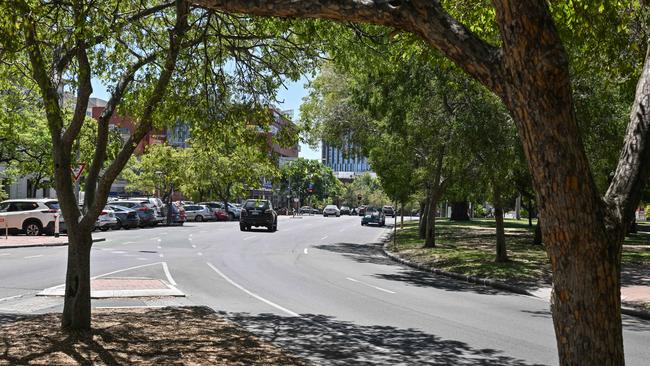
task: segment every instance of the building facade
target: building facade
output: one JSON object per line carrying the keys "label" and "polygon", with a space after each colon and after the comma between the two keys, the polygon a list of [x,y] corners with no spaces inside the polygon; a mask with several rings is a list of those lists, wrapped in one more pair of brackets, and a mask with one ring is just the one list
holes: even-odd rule
{"label": "building facade", "polygon": [[372,169],[366,157],[358,154],[352,153],[355,147],[351,146],[345,150],[335,147],[323,142],[321,152],[321,160],[324,165],[331,168],[337,178],[344,180],[349,180],[354,179],[355,176],[365,173],[369,173],[374,176]]}

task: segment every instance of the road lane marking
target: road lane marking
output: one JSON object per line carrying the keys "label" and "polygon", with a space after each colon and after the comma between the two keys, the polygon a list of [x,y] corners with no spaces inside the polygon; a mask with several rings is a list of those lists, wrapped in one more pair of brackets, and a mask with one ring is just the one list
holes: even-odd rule
{"label": "road lane marking", "polygon": [[128,241],[123,243],[121,244],[123,245],[132,244],[136,243],[132,241]]}
{"label": "road lane marking", "polygon": [[159,245],[158,244],[157,249],[161,249],[163,248]]}
{"label": "road lane marking", "polygon": [[243,238],[244,241],[252,239],[258,237],[256,236],[251,236]]}
{"label": "road lane marking", "polygon": [[145,305],[143,306],[98,306],[94,308],[97,309],[140,309],[159,308],[163,308],[168,306],[166,305]]}
{"label": "road lane marking", "polygon": [[202,256],[204,254],[202,252],[198,252],[197,254],[198,256]]}
{"label": "road lane marking", "polygon": [[304,250],[304,254],[308,254],[308,248],[305,248]]}
{"label": "road lane marking", "polygon": [[327,234],[326,236],[323,237],[319,240],[324,240],[328,238]]}
{"label": "road lane marking", "polygon": [[168,280],[171,285],[176,286],[177,284],[172,277],[168,267],[167,262],[162,262],[163,269],[166,276]]}
{"label": "road lane marking", "polygon": [[2,298],[1,297],[0,302],[11,300],[17,298],[23,297],[25,295],[23,294],[19,294],[21,295],[16,295],[4,298]]}
{"label": "road lane marking", "polygon": [[[110,272],[91,277],[91,279],[95,279],[111,275],[113,274],[131,270],[145,267],[163,263],[164,262],[154,262],[156,263],[152,263],[141,265],[131,267]],[[126,255],[129,256],[133,256],[131,255]]]}
{"label": "road lane marking", "polygon": [[123,251],[113,251],[110,253],[115,254],[124,254],[128,252]]}
{"label": "road lane marking", "polygon": [[349,339],[369,347],[383,353],[392,353],[389,349],[377,346],[364,340],[349,336],[340,331],[317,322],[307,317],[302,317],[297,313],[281,306],[254,293],[248,290],[235,282],[208,261],[207,265],[220,276],[229,283],[247,294],[291,316],[301,318],[307,322],[324,329],[340,337]]}
{"label": "road lane marking", "polygon": [[24,257],[24,259],[36,258],[44,256],[42,254],[40,255],[36,255],[28,256]]}
{"label": "road lane marking", "polygon": [[197,246],[193,244],[191,246],[192,248],[196,248]]}
{"label": "road lane marking", "polygon": [[160,255],[159,253],[159,257],[162,258],[164,257],[164,254],[161,253]]}
{"label": "road lane marking", "polygon": [[292,311],[272,302],[248,290],[235,282],[223,273],[213,265],[207,261],[207,265],[220,276],[229,283],[235,287],[241,290],[247,294],[285,313],[291,316],[300,317],[298,313]]}
{"label": "road lane marking", "polygon": [[147,258],[139,257],[138,256],[137,260],[142,260],[144,261],[149,260]]}
{"label": "road lane marking", "polygon": [[159,237],[153,237],[155,238],[151,238],[151,240],[158,240],[156,241],[161,242],[161,238]]}
{"label": "road lane marking", "polygon": [[4,253],[0,254],[0,256],[8,256],[12,254],[9,253]]}
{"label": "road lane marking", "polygon": [[354,279],[349,277],[346,277],[347,280],[354,282],[359,283],[364,285],[378,290],[381,291],[392,294],[395,294],[395,292],[372,285],[359,280]]}
{"label": "road lane marking", "polygon": [[192,237],[189,237],[188,240],[189,241],[191,242],[193,240]]}

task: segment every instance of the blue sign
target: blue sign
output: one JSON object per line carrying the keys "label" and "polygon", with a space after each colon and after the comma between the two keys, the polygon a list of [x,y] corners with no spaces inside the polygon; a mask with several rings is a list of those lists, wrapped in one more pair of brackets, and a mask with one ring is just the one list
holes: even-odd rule
{"label": "blue sign", "polygon": [[263,187],[266,189],[272,189],[272,182],[264,182]]}

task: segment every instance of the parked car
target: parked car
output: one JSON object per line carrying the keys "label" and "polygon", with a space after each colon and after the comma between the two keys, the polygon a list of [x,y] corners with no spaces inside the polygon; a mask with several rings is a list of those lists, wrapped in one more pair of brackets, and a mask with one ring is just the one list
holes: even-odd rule
{"label": "parked car", "polygon": [[313,209],[312,207],[312,213],[315,214],[320,214],[323,212],[319,209],[314,207]]}
{"label": "parked car", "polygon": [[256,227],[263,226],[267,227],[268,231],[273,232],[277,230],[277,214],[273,209],[272,204],[269,200],[253,199],[249,199],[244,204],[241,212],[240,221],[240,230],[245,231],[250,230],[251,227]]}
{"label": "parked car", "polygon": [[186,212],[182,205],[177,204],[173,203],[170,205],[166,205],[163,212],[166,218],[168,208],[171,208],[171,224],[177,224],[182,226],[187,219]]}
{"label": "parked car", "polygon": [[350,215],[351,213],[351,209],[347,206],[341,206],[340,210],[340,214],[343,215]]}
{"label": "parked car", "polygon": [[[225,213],[225,205],[221,202],[200,202],[199,205],[205,205],[209,207],[214,210],[222,210],[226,220],[234,221],[235,219],[239,219],[241,211],[241,208],[236,205],[232,203],[228,203],[228,214]],[[223,215],[219,213],[219,220],[222,220]]]}
{"label": "parked car", "polygon": [[157,225],[159,221],[155,211],[151,206],[151,204],[143,202],[143,200],[120,200],[111,202],[112,205],[117,205],[125,207],[130,208],[136,211],[139,217],[140,221],[140,227],[152,226],[152,227]]}
{"label": "parked car", "polygon": [[50,234],[54,234],[54,215],[58,213],[60,214],[58,201],[51,199],[13,199],[0,202],[0,216],[7,222],[0,226],[0,230],[4,233],[5,226],[10,233],[22,232],[29,236],[38,236],[44,233]]}
{"label": "parked car", "polygon": [[164,213],[165,211],[164,209],[165,205],[161,199],[156,197],[133,197],[128,200],[135,201],[139,201],[146,204],[155,211],[156,221],[160,223],[165,221]]}
{"label": "parked car", "polygon": [[362,217],[361,224],[363,226],[373,224],[380,226],[385,226],[385,216],[382,210],[376,208],[369,205],[365,210],[364,216]]}
{"label": "parked car", "polygon": [[313,212],[312,208],[309,206],[302,206],[301,208],[300,206],[299,213],[302,214],[312,214]]}
{"label": "parked car", "polygon": [[117,226],[118,221],[114,211],[108,206],[104,206],[106,207],[102,210],[95,223],[95,229],[98,229],[102,231],[106,231]]}
{"label": "parked car", "polygon": [[323,210],[323,215],[324,217],[333,216],[339,217],[341,213],[340,212],[340,211],[336,205],[327,205]]}
{"label": "parked car", "polygon": [[212,209],[207,206],[198,204],[200,205],[187,205],[183,207],[185,210],[186,216],[188,221],[195,221],[200,222],[204,221],[217,220],[216,213]]}
{"label": "parked car", "polygon": [[113,210],[117,219],[117,223],[115,226],[116,229],[123,228],[125,229],[136,228],[140,225],[140,220],[137,211],[123,206],[109,204],[108,206]]}
{"label": "parked car", "polygon": [[393,207],[391,206],[383,206],[382,211],[383,212],[385,216],[389,216],[394,218],[395,216],[395,211]]}
{"label": "parked car", "polygon": [[365,214],[365,213],[367,206],[363,205],[364,206],[359,206],[357,209],[357,214],[360,216],[364,216]]}

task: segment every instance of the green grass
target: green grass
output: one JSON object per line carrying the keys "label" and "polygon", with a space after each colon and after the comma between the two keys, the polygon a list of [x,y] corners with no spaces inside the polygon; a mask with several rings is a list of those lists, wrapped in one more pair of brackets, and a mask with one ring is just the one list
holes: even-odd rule
{"label": "green grass", "polygon": [[[474,219],[468,222],[454,222],[441,218],[437,222],[436,248],[426,249],[422,248],[424,241],[418,238],[418,222],[409,222],[405,224],[405,229],[397,233],[397,250],[403,258],[447,271],[500,280],[525,286],[536,287],[550,283],[550,265],[544,247],[533,245],[534,227],[528,227],[528,220],[505,220],[507,250],[510,261],[506,263],[495,263],[496,246],[495,223],[493,219]],[[630,244],[641,245],[648,244],[648,248],[628,247],[624,246],[623,263],[650,264],[650,234],[635,234],[630,239]]]}

